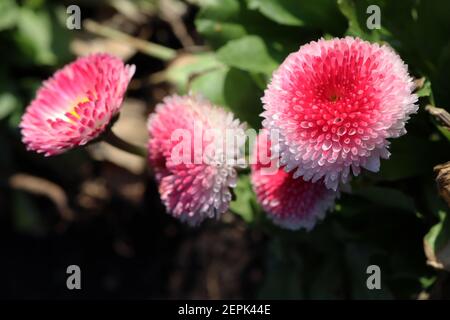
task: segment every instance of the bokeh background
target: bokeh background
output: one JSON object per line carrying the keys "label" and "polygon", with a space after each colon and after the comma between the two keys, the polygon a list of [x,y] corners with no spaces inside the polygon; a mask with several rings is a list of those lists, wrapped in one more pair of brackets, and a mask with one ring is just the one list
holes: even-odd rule
{"label": "bokeh background", "polygon": [[[164,299],[189,298],[364,299],[442,299],[450,297],[450,225],[447,205],[438,194],[433,167],[450,160],[448,130],[424,109],[427,104],[450,109],[450,2],[443,0],[295,0],[112,0],[94,1],[0,0],[0,298],[155,298]],[[392,159],[383,162],[379,174],[364,174],[352,182],[353,194],[344,194],[331,214],[311,232],[287,232],[271,225],[257,204],[246,174],[241,176],[231,210],[218,221],[208,221],[197,228],[189,228],[167,215],[159,199],[156,185],[144,160],[100,143],[48,159],[26,151],[20,140],[18,121],[42,81],[77,56],[100,51],[112,53],[137,66],[137,72],[130,85],[120,118],[113,128],[119,136],[137,144],[146,144],[146,117],[166,94],[198,92],[228,109],[255,128],[260,128],[261,97],[272,72],[288,54],[311,40],[351,35],[393,46],[408,65],[419,86],[420,110],[407,125],[408,134],[392,142]],[[72,264],[80,265],[82,272],[82,290],[69,291],[66,287],[66,267]],[[368,290],[366,268],[372,264],[380,265],[382,273],[382,290]],[[80,31],[66,28],[67,7],[73,4],[80,6],[82,25]],[[366,25],[368,6],[376,4],[381,10],[381,29],[369,30]]]}

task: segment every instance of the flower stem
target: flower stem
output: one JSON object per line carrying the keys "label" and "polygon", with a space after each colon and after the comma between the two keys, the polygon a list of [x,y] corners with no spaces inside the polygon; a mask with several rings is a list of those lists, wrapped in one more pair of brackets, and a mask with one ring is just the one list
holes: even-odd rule
{"label": "flower stem", "polygon": [[146,158],[145,157],[147,156],[147,152],[145,148],[127,142],[116,135],[111,131],[113,130],[109,130],[103,137],[103,141],[117,148],[132,154]]}
{"label": "flower stem", "polygon": [[94,21],[88,19],[84,21],[84,26],[86,30],[94,34],[104,37],[112,39],[125,43],[146,54],[164,61],[169,61],[175,58],[177,54],[176,50],[154,43],[150,42],[131,36],[127,34],[104,25],[102,25]]}

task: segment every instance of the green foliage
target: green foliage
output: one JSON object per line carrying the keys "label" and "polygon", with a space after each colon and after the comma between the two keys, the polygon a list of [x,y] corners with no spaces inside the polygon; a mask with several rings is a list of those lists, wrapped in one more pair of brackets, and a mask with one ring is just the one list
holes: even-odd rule
{"label": "green foliage", "polygon": [[18,100],[14,94],[7,92],[0,94],[0,120],[6,117],[10,114],[17,108],[19,104]]}
{"label": "green foliage", "polygon": [[[446,204],[438,197],[434,183],[433,166],[449,160],[450,132],[438,124],[433,123],[423,107],[428,103],[450,110],[450,37],[450,1],[331,0],[198,0],[198,13],[194,22],[196,31],[211,49],[201,53],[180,54],[161,74],[181,93],[193,92],[201,94],[232,112],[251,127],[261,128],[261,98],[273,72],[289,54],[311,40],[349,35],[392,46],[407,63],[413,77],[427,79],[418,91],[420,110],[407,124],[408,134],[390,142],[390,160],[382,160],[380,173],[363,172],[352,184],[351,193],[342,193],[334,211],[312,231],[290,232],[276,227],[261,210],[251,186],[248,170],[240,174],[231,210],[253,228],[259,228],[266,233],[268,244],[265,265],[265,277],[258,297],[265,298],[377,299],[384,298],[415,298],[421,290],[431,290],[437,273],[427,265],[422,242],[441,262],[448,258],[450,227]],[[19,166],[33,165],[46,170],[55,176],[67,176],[71,180],[86,159],[83,154],[77,152],[50,160],[23,153],[17,126],[26,104],[32,99],[39,84],[55,70],[71,59],[69,44],[72,33],[64,27],[61,17],[65,10],[53,1],[26,1],[0,0],[0,60],[0,166],[3,174],[13,172]],[[38,234],[46,231],[33,198],[24,193],[14,192],[12,198],[13,223],[19,232]],[[380,265],[382,272],[382,291],[369,291],[366,287],[366,267],[370,264]],[[368,5],[379,5],[381,12],[381,29],[369,30],[366,25]]]}
{"label": "green foliage", "polygon": [[0,4],[0,31],[8,29],[14,26],[16,23],[19,13],[19,9],[15,2],[15,0],[3,0]]}
{"label": "green foliage", "polygon": [[[290,298],[381,298],[408,297],[431,285],[434,280],[427,269],[421,240],[443,204],[431,186],[434,165],[450,160],[446,138],[440,138],[439,129],[448,138],[448,131],[432,123],[422,106],[435,103],[444,108],[450,107],[450,89],[448,79],[450,71],[450,20],[446,16],[448,1],[431,1],[339,0],[335,1],[227,0],[200,2],[200,9],[195,22],[197,30],[207,41],[218,64],[215,69],[193,78],[191,89],[230,109],[254,127],[260,128],[261,97],[272,73],[290,52],[297,50],[299,46],[322,36],[326,38],[348,35],[392,46],[408,64],[413,77],[426,79],[417,92],[421,109],[407,126],[408,134],[391,142],[389,160],[382,160],[380,173],[363,173],[362,177],[354,180],[351,194],[344,194],[338,202],[335,212],[310,233],[282,231],[266,219],[257,218],[257,224],[269,233],[282,239],[274,246],[280,248],[289,242],[291,251],[270,249],[266,281],[261,290],[261,297]],[[231,210],[253,225],[260,212],[247,175],[242,175],[236,189],[237,199],[231,203]],[[365,266],[375,261],[380,264],[384,273],[383,291],[370,293],[365,286]],[[369,5],[378,5],[381,13],[381,29],[369,30],[365,24],[369,15],[366,10]],[[293,261],[280,256],[278,251],[297,256]],[[436,226],[431,234],[444,229]]]}
{"label": "green foliage", "polygon": [[[41,156],[36,156],[29,154],[23,155],[24,148],[20,140],[18,125],[24,109],[34,96],[37,89],[45,79],[64,63],[72,58],[69,49],[69,43],[71,39],[71,32],[65,27],[65,8],[53,2],[47,1],[29,1],[1,0],[0,8],[0,58],[2,62],[0,66],[0,149],[0,193],[4,193],[5,181],[7,176],[18,171],[30,171],[33,165],[39,166],[44,171],[50,173],[60,168],[59,176],[65,176],[80,165],[82,159],[71,156],[76,163],[59,163],[61,158],[54,159],[51,163],[40,166],[39,161],[44,161]],[[25,192],[10,190],[11,194],[10,200],[11,222],[13,229],[18,232],[35,236],[43,235],[47,230],[41,209],[37,204],[36,198]],[[0,212],[4,214],[5,208],[1,207]]]}
{"label": "green foliage", "polygon": [[229,66],[238,68],[242,70],[250,72],[271,74],[274,69],[278,66],[277,62],[269,55],[268,50],[264,42],[260,37],[254,36],[246,36],[239,39],[230,41],[218,50],[217,53],[218,57],[221,61]]}
{"label": "green foliage", "polygon": [[393,188],[373,186],[356,189],[354,194],[362,197],[368,200],[377,205],[381,206],[385,206],[397,209],[400,211],[403,211],[412,213],[416,212],[414,203],[413,199],[401,191]]}
{"label": "green foliage", "polygon": [[[301,1],[279,0],[247,0],[249,8],[259,10],[263,15],[280,24],[294,26],[310,26],[319,28],[325,31],[335,31],[339,30],[344,22],[343,17],[339,15],[337,6],[335,0],[311,0]],[[333,20],[329,18],[333,16]]]}
{"label": "green foliage", "polygon": [[[43,79],[39,67],[56,67],[71,59],[69,44],[71,37],[70,31],[65,28],[62,14],[66,14],[63,7],[48,4],[44,1],[27,1],[21,6],[16,0],[5,0],[0,2],[0,41],[2,48],[0,55],[2,62],[0,69],[0,120],[7,118],[12,128],[16,127],[22,113],[25,101],[29,101],[34,96],[34,92]],[[25,78],[15,79],[14,74],[18,68],[28,76]],[[52,70],[47,70],[49,76]]]}
{"label": "green foliage", "polygon": [[248,223],[253,223],[258,221],[260,213],[260,209],[257,202],[256,197],[252,189],[249,176],[247,175],[240,175],[236,188],[234,190],[236,197],[230,204],[230,208],[232,212],[238,215],[245,221]]}

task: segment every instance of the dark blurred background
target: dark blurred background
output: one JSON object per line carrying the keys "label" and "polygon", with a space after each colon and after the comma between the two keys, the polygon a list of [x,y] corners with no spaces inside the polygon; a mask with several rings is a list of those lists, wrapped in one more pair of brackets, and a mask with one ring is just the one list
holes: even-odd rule
{"label": "dark blurred background", "polygon": [[[440,299],[450,297],[449,262],[450,228],[447,217],[448,207],[437,194],[432,167],[449,159],[448,142],[423,109],[428,102],[443,107],[450,106],[448,74],[450,70],[449,1],[365,1],[213,0],[209,1],[147,0],[60,1],[40,0],[0,0],[0,298],[127,298],[214,298],[357,299]],[[413,77],[422,78],[421,110],[408,125],[409,134],[392,143],[392,160],[382,162],[382,173],[355,178],[353,195],[343,195],[332,213],[310,233],[282,231],[270,224],[257,206],[246,177],[242,178],[237,192],[239,199],[232,206],[234,213],[227,213],[218,221],[208,221],[196,228],[185,226],[166,214],[151,173],[144,160],[101,143],[48,159],[24,149],[17,126],[23,112],[43,80],[77,56],[99,51],[115,54],[128,63],[137,65],[137,72],[130,85],[120,118],[113,130],[126,140],[146,145],[146,117],[165,95],[176,92],[198,91],[217,103],[227,107],[256,128],[260,127],[261,95],[273,69],[289,53],[310,40],[347,34],[392,45],[407,62]],[[373,2],[382,7],[382,30],[365,29],[366,7]],[[366,286],[366,267],[371,264],[380,265],[382,272],[382,290],[369,291]],[[68,30],[66,7],[73,4],[80,6],[83,25],[80,30]],[[80,265],[82,290],[67,290],[66,267]],[[148,47],[148,41],[169,48],[168,57],[156,57]],[[233,54],[233,44],[250,39],[263,47],[251,47]]]}
{"label": "dark blurred background", "polygon": [[[199,228],[189,228],[167,215],[159,199],[156,185],[147,170],[145,161],[106,145],[90,146],[88,150],[75,150],[53,158],[48,158],[25,151],[17,126],[24,108],[31,100],[37,87],[59,67],[78,56],[98,51],[111,52],[138,66],[135,80],[131,83],[120,120],[115,129],[123,137],[142,145],[146,143],[146,117],[156,103],[175,89],[169,83],[150,79],[151,75],[163,71],[166,63],[141,53],[118,40],[103,38],[83,30],[68,30],[65,26],[67,5],[76,4],[81,8],[82,19],[92,19],[110,27],[176,49],[182,49],[184,40],[188,45],[203,44],[194,30],[193,21],[198,8],[183,2],[166,1],[163,9],[157,1],[27,1],[2,0],[0,6],[0,149],[0,298],[234,298],[253,297],[262,278],[263,234],[247,230],[245,224],[229,213],[223,222],[211,221]],[[66,286],[66,268],[72,264],[79,265],[82,273],[82,291],[69,291]],[[181,40],[173,30],[181,27]]]}

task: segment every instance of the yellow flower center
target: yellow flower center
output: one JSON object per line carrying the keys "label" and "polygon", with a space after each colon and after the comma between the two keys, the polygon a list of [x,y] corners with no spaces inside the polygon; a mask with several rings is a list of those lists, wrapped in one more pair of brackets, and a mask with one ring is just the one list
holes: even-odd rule
{"label": "yellow flower center", "polygon": [[90,101],[90,99],[86,96],[82,97],[80,97],[75,100],[71,105],[69,113],[71,114],[78,119],[80,118],[80,116],[76,111],[76,107],[81,103],[85,103]]}

